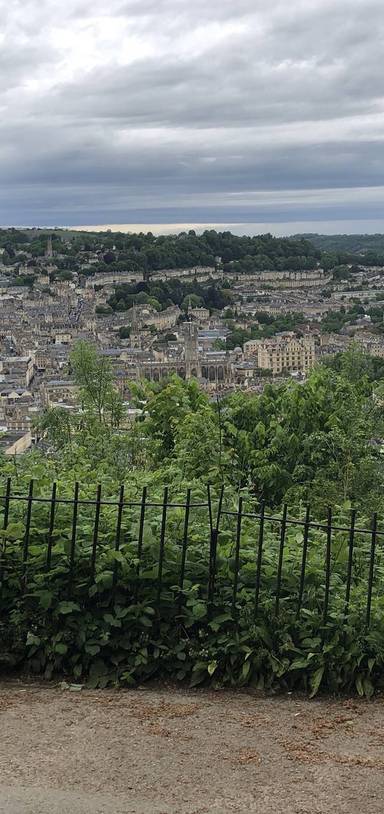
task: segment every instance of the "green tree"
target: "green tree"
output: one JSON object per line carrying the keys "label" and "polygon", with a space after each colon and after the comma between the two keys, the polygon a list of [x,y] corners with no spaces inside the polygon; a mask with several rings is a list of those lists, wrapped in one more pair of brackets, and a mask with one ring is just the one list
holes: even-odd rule
{"label": "green tree", "polygon": [[203,306],[204,302],[203,298],[197,295],[192,293],[193,294],[187,294],[184,298],[181,304],[181,309],[185,311],[189,308],[193,308]]}
{"label": "green tree", "polygon": [[70,361],[75,380],[80,389],[80,398],[82,406],[85,412],[97,417],[99,423],[116,427],[121,423],[124,411],[122,400],[114,384],[112,369],[108,358],[98,353],[95,347],[82,341],[76,344],[70,356]]}
{"label": "green tree", "polygon": [[159,460],[170,454],[175,444],[178,427],[189,413],[197,412],[204,406],[209,404],[207,397],[201,392],[197,383],[193,380],[186,382],[176,376],[172,376],[168,382],[164,385],[158,393],[154,393],[149,397],[146,407],[148,418],[146,424],[147,433],[159,444]]}
{"label": "green tree", "polygon": [[113,313],[112,307],[106,304],[100,304],[96,306],[95,311],[96,314],[105,316],[109,315]]}
{"label": "green tree", "polygon": [[196,412],[189,412],[176,426],[174,449],[175,458],[181,469],[183,475],[189,480],[209,477],[213,481],[218,472],[220,464],[220,438],[219,429],[215,415],[210,407],[205,405]]}
{"label": "green tree", "polygon": [[39,416],[34,425],[34,430],[38,436],[45,436],[53,445],[55,449],[60,450],[67,446],[71,447],[75,428],[74,419],[69,410],[61,407],[47,409]]}
{"label": "green tree", "polygon": [[[378,448],[370,442],[372,438],[380,437],[384,429],[382,411],[375,406],[367,377],[355,382],[349,380],[345,371],[337,373],[320,366],[313,371],[305,384],[287,383],[278,387],[267,385],[260,397],[248,397],[239,393],[229,399],[225,414],[225,443],[232,448],[233,478],[243,485],[249,485],[257,495],[273,503],[280,503],[288,493],[291,497],[299,494],[307,500],[315,493],[320,501],[334,500],[337,494],[341,500],[360,500],[363,494],[359,473],[363,470],[380,483],[383,477],[383,466]],[[364,484],[366,492],[370,489],[366,473]]]}
{"label": "green tree", "polygon": [[128,339],[130,336],[131,330],[130,326],[121,326],[119,329],[119,335],[120,339]]}

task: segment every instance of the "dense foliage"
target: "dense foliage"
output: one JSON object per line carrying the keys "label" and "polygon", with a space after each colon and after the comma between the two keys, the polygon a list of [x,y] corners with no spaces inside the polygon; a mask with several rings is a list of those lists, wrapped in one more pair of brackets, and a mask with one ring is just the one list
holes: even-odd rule
{"label": "dense foliage", "polygon": [[[185,515],[183,509],[169,509],[160,583],[161,507],[147,509],[144,533],[140,538],[139,509],[129,506],[124,510],[120,531],[116,539],[116,506],[103,505],[99,521],[97,555],[93,556],[94,509],[83,503],[78,512],[76,545],[71,560],[73,519],[71,506],[60,504],[47,567],[47,505],[34,507],[27,562],[23,561],[26,516],[18,503],[6,532],[7,552],[2,573],[0,662],[3,666],[20,667],[49,678],[58,673],[77,683],[87,682],[89,686],[130,685],[156,676],[189,681],[192,686],[210,680],[218,686],[299,689],[314,695],[321,687],[335,692],[355,690],[368,696],[383,687],[384,661],[382,611],[383,597],[376,589],[372,600],[370,629],[366,625],[368,542],[355,548],[355,575],[347,611],[345,606],[346,536],[338,532],[333,538],[330,595],[326,618],[324,614],[324,531],[312,531],[307,562],[305,586],[299,610],[298,599],[304,533],[290,527],[286,535],[279,607],[276,603],[276,579],[279,561],[279,535],[274,524],[269,523],[264,538],[257,613],[255,606],[257,524],[244,517],[238,558],[236,553],[234,521],[223,518],[216,560],[216,580],[213,598],[209,603],[209,530],[206,510],[192,508],[182,585],[181,580]],[[384,574],[381,548],[376,561],[376,581],[380,588]],[[206,493],[197,487],[192,494],[194,504],[206,499]],[[140,494],[131,486],[125,498],[138,501]],[[149,498],[161,504],[161,493],[154,487]],[[92,493],[85,485],[80,497],[84,500]],[[60,482],[60,496],[69,492]],[[345,522],[345,516],[338,514],[337,523]]]}
{"label": "dense foliage", "polygon": [[[363,305],[359,302],[348,308],[342,307],[337,311],[330,311],[322,318],[321,327],[322,332],[333,332],[338,333],[346,327],[352,327],[359,324],[359,320],[365,318],[366,324],[370,324],[371,328],[376,334],[380,334],[384,333],[384,305],[378,302],[375,304],[367,304]],[[367,316],[370,320],[366,320]]]}
{"label": "dense foliage", "polygon": [[[252,270],[287,269],[300,269],[313,268],[321,254],[307,241],[302,239],[274,238],[271,234],[253,236],[237,236],[228,231],[222,232],[207,230],[198,236],[193,230],[175,235],[165,235],[155,236],[151,233],[128,234],[122,233],[78,233],[56,230],[51,233],[54,250],[65,256],[58,262],[61,269],[76,269],[78,252],[85,251],[99,253],[99,263],[94,265],[91,271],[124,271],[128,269],[149,272],[154,270],[200,266],[215,266],[219,259],[224,265],[233,263],[236,271],[240,273]],[[47,230],[22,230],[0,230],[0,247],[6,248],[2,259],[6,264],[14,262],[22,251],[31,253],[33,257],[42,257],[46,252]]]}
{"label": "dense foliage", "polygon": [[158,383],[143,382],[131,385],[131,407],[136,407],[137,418],[128,422],[125,405],[115,387],[109,360],[84,343],[78,343],[71,356],[72,373],[79,386],[80,411],[72,412],[57,408],[44,412],[36,428],[43,445],[13,462],[4,460],[0,470],[5,474],[16,470],[20,483],[25,482],[44,461],[48,480],[57,477],[70,481],[90,479],[93,483],[106,480],[116,492],[120,482],[135,476],[146,480],[186,487],[195,482],[223,484],[236,493],[239,487],[259,499],[265,499],[273,507],[287,500],[292,507],[307,499],[322,512],[327,505],[351,501],[358,508],[380,509],[382,505],[384,466],[381,440],[383,436],[383,404],[377,396],[384,378],[383,360],[372,357],[355,348],[326,360],[315,368],[304,383],[289,381],[277,384],[267,384],[260,395],[240,391],[218,401],[201,391],[195,379],[185,382],[175,376]]}
{"label": "dense foliage", "polygon": [[384,266],[384,234],[348,234],[326,235],[320,234],[308,233],[297,237],[304,238],[311,242],[316,248],[332,258],[333,265],[347,263],[354,263],[360,261],[363,265],[377,265]]}
{"label": "dense foliage", "polygon": [[225,308],[232,301],[232,295],[227,281],[215,282],[211,280],[206,283],[198,283],[197,281],[185,282],[179,279],[165,281],[140,282],[136,284],[121,284],[116,286],[114,294],[108,299],[108,305],[115,311],[123,311],[129,309],[135,304],[149,304],[157,310],[163,310],[169,306],[177,305],[186,311],[189,307],[203,306],[211,310]]}
{"label": "dense foliage", "polygon": [[233,349],[238,346],[243,347],[244,343],[252,339],[268,338],[273,336],[277,333],[288,331],[295,331],[296,334],[300,335],[299,324],[305,324],[304,314],[298,313],[288,313],[283,315],[275,316],[266,312],[260,311],[254,315],[254,323],[247,329],[241,328],[237,328],[234,321],[229,320],[227,324],[230,329],[230,333],[226,338],[225,345],[223,342],[223,347],[227,349]]}
{"label": "dense foliage", "polygon": [[[244,274],[262,271],[302,270],[315,268],[318,263],[327,270],[336,270],[335,279],[348,279],[347,265],[352,264],[357,270],[360,265],[371,266],[384,266],[384,235],[322,235],[312,234],[298,235],[288,238],[276,238],[269,234],[250,236],[237,236],[228,231],[220,232],[209,230],[197,235],[194,230],[174,235],[162,235],[156,236],[151,233],[126,234],[121,232],[108,232],[96,233],[65,230],[27,229],[0,229],[0,248],[5,250],[1,257],[3,265],[11,268],[24,263],[33,270],[39,258],[43,257],[46,251],[48,235],[51,235],[56,264],[60,273],[80,271],[84,274],[133,271],[143,272],[147,278],[155,270],[223,265],[225,272]],[[93,255],[92,266],[82,267],[88,256]]]}
{"label": "dense foliage", "polygon": [[[13,493],[26,494],[32,477],[36,494],[49,498],[55,479],[60,499],[72,496],[74,480],[81,484],[76,534],[73,538],[73,505],[57,503],[53,535],[49,535],[49,503],[34,504],[26,549],[26,502],[12,501],[8,526],[1,534],[3,544],[1,611],[2,662],[46,674],[64,673],[74,680],[101,686],[114,682],[129,683],[165,674],[196,683],[210,679],[220,684],[308,689],[312,694],[322,687],[335,691],[355,689],[368,695],[383,684],[382,584],[384,575],[382,549],[378,544],[372,577],[371,626],[366,625],[367,592],[370,570],[370,533],[360,536],[355,549],[349,608],[345,607],[349,533],[337,530],[331,534],[329,604],[324,615],[326,528],[311,528],[301,609],[297,611],[304,542],[303,527],[287,526],[278,607],[276,597],[280,557],[281,523],[266,521],[260,572],[256,560],[260,523],[244,515],[240,535],[236,511],[241,495],[247,512],[259,514],[264,500],[267,514],[280,515],[282,503],[289,503],[289,517],[304,518],[306,501],[311,501],[311,519],[324,521],[330,503],[336,528],[349,527],[351,506],[358,510],[358,527],[369,528],[372,513],[377,511],[380,530],[383,513],[384,466],[382,452],[384,407],[382,371],[376,361],[353,349],[316,368],[304,384],[267,385],[261,395],[237,393],[219,402],[209,400],[193,380],[184,382],[176,377],[157,385],[132,385],[132,403],[141,408],[137,419],[129,425],[108,362],[92,348],[80,343],[72,353],[71,366],[79,388],[80,411],[49,410],[38,426],[43,447],[0,466],[2,482],[11,475]],[[215,593],[209,598],[210,531],[206,483],[211,483],[215,518],[221,486],[225,488],[225,509],[235,513],[221,517],[217,554]],[[170,485],[170,501],[185,504],[187,489],[191,489],[193,503],[204,504],[191,509],[183,583],[181,587],[185,515],[183,507],[169,507],[161,551],[163,485]],[[125,483],[125,500],[136,505],[125,507],[116,538],[117,502],[121,483]],[[99,483],[103,500],[114,501],[101,507],[95,548],[95,499]],[[143,487],[148,487],[148,506],[140,537],[140,507]],[[257,573],[261,576],[258,609],[255,614],[255,589]]]}

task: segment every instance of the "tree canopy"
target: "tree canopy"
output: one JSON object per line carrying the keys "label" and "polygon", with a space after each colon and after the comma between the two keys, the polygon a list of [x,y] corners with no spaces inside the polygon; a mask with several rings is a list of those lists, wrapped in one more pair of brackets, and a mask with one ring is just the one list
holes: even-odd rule
{"label": "tree canopy", "polygon": [[[354,348],[317,366],[303,383],[288,381],[278,385],[267,384],[261,395],[238,392],[218,401],[203,393],[194,379],[186,382],[175,376],[158,383],[132,383],[130,407],[136,407],[136,418],[128,418],[126,409],[116,388],[108,359],[84,343],[79,343],[71,355],[72,371],[79,388],[79,409],[70,414],[61,408],[46,411],[40,420],[39,432],[45,437],[48,447],[22,456],[18,468],[30,476],[35,464],[45,454],[44,466],[73,479],[75,473],[113,483],[133,477],[176,485],[209,482],[223,484],[235,494],[240,489],[274,507],[286,501],[293,507],[308,502],[320,509],[330,504],[363,506],[371,510],[383,508],[384,466],[383,448],[384,428],[384,401],[380,395],[384,387],[383,360],[375,360]],[[10,464],[2,463],[4,472]]]}

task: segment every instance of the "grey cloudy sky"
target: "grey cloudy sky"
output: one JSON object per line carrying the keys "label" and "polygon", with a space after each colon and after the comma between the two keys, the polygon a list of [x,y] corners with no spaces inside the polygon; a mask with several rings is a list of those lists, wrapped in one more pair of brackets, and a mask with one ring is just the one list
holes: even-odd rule
{"label": "grey cloudy sky", "polygon": [[27,225],[222,223],[244,225],[254,223],[257,230],[273,229],[281,233],[326,227],[326,231],[384,231],[384,82],[383,78],[384,0],[117,0],[0,0],[1,17],[0,30],[0,224]]}

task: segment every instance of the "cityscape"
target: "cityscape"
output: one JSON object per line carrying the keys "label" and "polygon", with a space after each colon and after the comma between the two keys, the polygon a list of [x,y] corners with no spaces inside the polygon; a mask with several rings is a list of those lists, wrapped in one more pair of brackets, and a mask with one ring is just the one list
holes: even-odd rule
{"label": "cityscape", "polygon": [[0,24],[0,814],[384,814],[384,191],[383,0],[117,0],[4,0]]}
{"label": "cityscape", "polygon": [[[70,351],[79,340],[93,344],[110,363],[116,387],[125,402],[127,421],[138,413],[130,404],[132,383],[143,379],[156,383],[175,375],[186,380],[194,378],[213,400],[237,390],[260,393],[268,382],[303,381],[317,362],[328,355],[339,353],[354,343],[375,357],[384,358],[384,333],[382,329],[384,301],[384,275],[378,259],[368,252],[343,257],[350,261],[334,265],[340,257],[311,249],[305,263],[302,256],[288,261],[275,271],[271,260],[246,264],[214,256],[212,265],[198,265],[147,270],[125,267],[123,251],[115,246],[123,241],[122,235],[39,231],[1,232],[0,261],[0,405],[1,447],[7,456],[25,451],[38,441],[38,418],[46,409],[60,407],[72,412],[78,409],[77,387],[70,370]],[[147,294],[150,289],[176,283],[186,292],[182,302],[172,301],[162,303]],[[207,307],[204,297],[207,290],[217,295],[216,307]]]}

